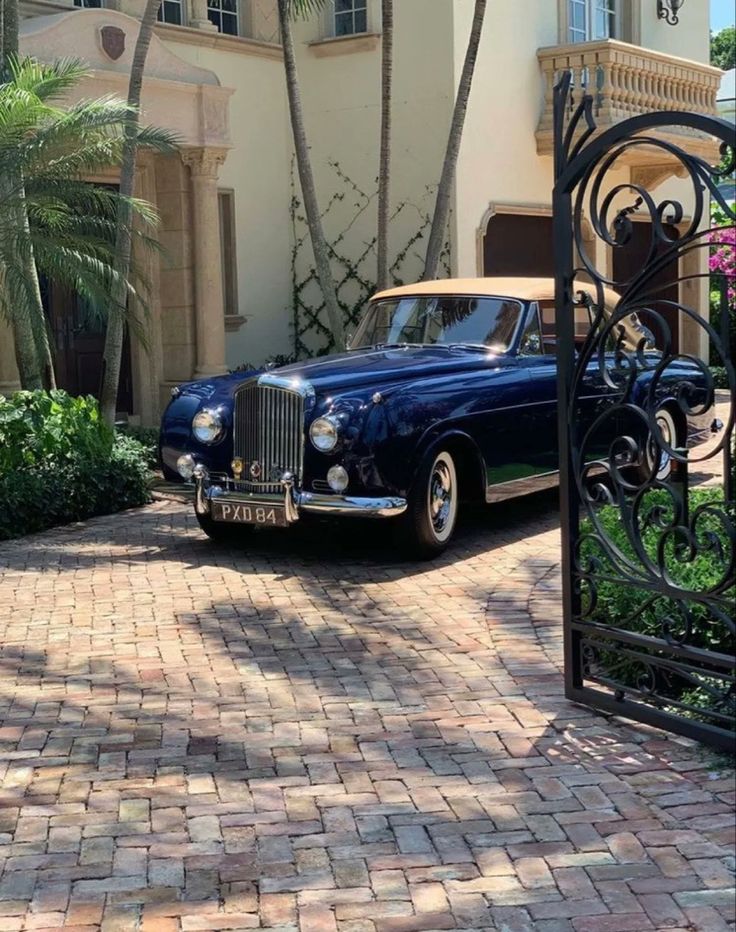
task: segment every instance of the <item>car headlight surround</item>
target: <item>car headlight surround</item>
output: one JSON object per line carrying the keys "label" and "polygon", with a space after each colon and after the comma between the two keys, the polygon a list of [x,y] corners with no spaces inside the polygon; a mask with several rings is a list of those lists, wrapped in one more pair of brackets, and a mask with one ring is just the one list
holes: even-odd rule
{"label": "car headlight surround", "polygon": [[224,426],[222,418],[218,412],[211,409],[205,408],[196,413],[192,421],[192,431],[196,439],[200,442],[206,444],[213,444],[222,438],[224,431]]}
{"label": "car headlight surround", "polygon": [[323,453],[330,453],[336,448],[340,438],[341,427],[341,423],[335,416],[329,415],[325,415],[314,420],[310,426],[309,432],[311,441],[314,447],[319,451]]}

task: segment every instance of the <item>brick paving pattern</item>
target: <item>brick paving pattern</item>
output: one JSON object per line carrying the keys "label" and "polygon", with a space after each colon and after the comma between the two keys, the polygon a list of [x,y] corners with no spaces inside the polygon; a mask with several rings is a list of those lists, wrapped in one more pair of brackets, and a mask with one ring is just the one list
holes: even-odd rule
{"label": "brick paving pattern", "polygon": [[734,928],[734,780],[725,760],[694,743],[604,717],[562,698],[557,516],[554,493],[468,516],[453,551],[433,565],[402,564],[386,553],[381,527],[317,527],[258,534],[246,551],[216,547],[203,539],[186,507],[170,502],[0,546],[1,679],[0,684],[0,931],[56,929],[157,932],[266,928],[310,932],[389,932],[473,928],[520,932],[694,930],[713,932]]}

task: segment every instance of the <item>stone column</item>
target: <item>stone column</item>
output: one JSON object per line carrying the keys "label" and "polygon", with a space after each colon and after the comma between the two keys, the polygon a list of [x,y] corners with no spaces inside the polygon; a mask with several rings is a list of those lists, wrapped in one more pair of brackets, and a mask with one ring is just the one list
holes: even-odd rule
{"label": "stone column", "polygon": [[182,159],[190,167],[192,192],[194,275],[196,332],[196,360],[195,377],[222,374],[227,371],[225,360],[225,320],[221,271],[221,252],[217,190],[218,171],[226,156],[226,149],[197,148],[183,150]]}
{"label": "stone column", "polygon": [[207,0],[189,0],[188,13],[188,26],[212,32],[217,32],[217,28],[214,24],[210,22],[207,13]]}

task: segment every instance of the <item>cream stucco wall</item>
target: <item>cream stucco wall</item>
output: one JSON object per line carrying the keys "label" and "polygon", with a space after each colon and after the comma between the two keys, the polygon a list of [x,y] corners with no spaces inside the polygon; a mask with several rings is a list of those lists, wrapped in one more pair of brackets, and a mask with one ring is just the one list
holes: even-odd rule
{"label": "cream stucco wall", "polygon": [[[240,329],[227,333],[226,364],[260,363],[269,355],[291,351],[293,230],[291,222],[292,146],[282,62],[277,49],[196,29],[158,28],[163,44],[181,63],[197,66],[217,79],[204,88],[213,100],[228,94],[230,151],[220,171],[218,185],[234,191],[237,253],[238,311],[247,321]],[[489,204],[547,206],[551,205],[552,158],[538,155],[535,136],[545,92],[536,50],[560,42],[559,10],[566,0],[498,0],[489,4],[460,155],[450,231],[453,274],[478,274],[478,231]],[[342,236],[339,250],[350,260],[368,251],[363,270],[370,281],[375,260],[369,245],[375,235],[380,106],[380,1],[369,0],[369,36],[356,39],[324,41],[331,31],[327,16],[317,16],[294,27],[306,122],[320,203],[331,208],[325,223],[329,240]],[[432,210],[457,86],[464,59],[474,0],[401,0],[395,6],[395,28],[392,161],[392,202],[408,204],[390,228],[390,252],[400,252]],[[625,0],[641,44],[666,53],[702,61],[708,58],[708,0],[689,0],[682,9],[680,26],[672,27],[656,18],[656,0]],[[406,281],[421,275],[426,238],[411,248],[400,273]],[[124,93],[124,68],[108,62],[109,85]],[[253,0],[259,17],[273,20],[274,0]],[[308,243],[300,252],[298,279],[307,273],[311,260]],[[183,211],[188,197],[188,170],[179,168]],[[119,0],[132,15],[142,8],[142,0]],[[682,196],[683,182],[667,182],[667,195]],[[161,292],[171,278],[162,259]],[[338,179],[339,171],[354,183],[365,197]],[[191,338],[182,336],[182,352],[192,355]],[[611,177],[611,184],[628,180],[627,169]],[[157,195],[165,200],[167,181],[162,176]],[[163,317],[173,300],[162,294]],[[192,94],[191,80],[176,93]],[[172,321],[162,320],[172,341]],[[181,113],[171,111],[173,123],[181,123]],[[166,113],[148,115],[166,123]],[[350,285],[341,296],[350,304]],[[197,127],[185,122],[190,137]],[[179,256],[183,267],[193,259]],[[75,53],[73,46],[57,53]]]}
{"label": "cream stucco wall", "polygon": [[[537,155],[535,134],[543,104],[544,87],[536,54],[538,48],[559,43],[558,4],[549,0],[525,0],[521,3],[489,4],[466,122],[457,176],[453,247],[458,275],[479,274],[477,238],[482,216],[489,204],[551,205],[553,170],[551,157]],[[672,27],[656,18],[656,3],[636,0],[632,10],[640,19],[643,45],[683,57],[708,61],[708,2],[700,0],[685,5],[680,26]],[[455,0],[454,48],[455,82],[459,79],[474,7],[472,0]],[[628,181],[629,173],[625,168],[609,176],[608,187]],[[675,181],[667,192],[681,197],[688,193],[688,185]],[[520,6],[525,12],[521,28]]]}
{"label": "cream stucco wall", "polygon": [[[557,4],[546,0],[524,0],[523,29],[517,4],[489,4],[470,98],[457,175],[453,242],[456,273],[462,276],[478,274],[476,233],[489,203],[551,205],[551,159],[537,156],[535,134],[543,101],[543,86],[536,54],[538,47],[557,43]],[[459,80],[472,21],[474,3],[470,0],[458,0],[455,4],[454,53],[456,86]]]}
{"label": "cream stucco wall", "polygon": [[271,354],[288,352],[291,344],[289,327],[291,318],[291,235],[289,221],[289,171],[291,144],[287,116],[282,62],[258,55],[203,47],[166,38],[165,44],[186,61],[215,71],[223,85],[232,88],[230,130],[232,147],[219,174],[219,187],[234,189],[235,207],[239,313],[247,319],[239,330],[227,334],[227,364],[232,367],[248,362],[256,364]]}
{"label": "cream stucco wall", "polygon": [[[380,123],[380,40],[318,43],[330,33],[330,25],[323,16],[295,26],[295,36],[304,107],[317,188],[322,206],[331,205],[324,224],[330,240],[344,233],[339,250],[352,257],[362,255],[376,234],[376,201]],[[443,158],[452,106],[452,47],[453,9],[448,0],[402,0],[395,8],[395,34],[392,154],[392,209],[401,202],[407,205],[391,224],[389,251],[392,260],[417,233],[425,217],[431,214]],[[399,272],[408,281],[422,272],[426,237],[411,248]],[[368,29],[380,31],[380,3],[370,0]],[[362,267],[366,276],[375,282],[375,256],[371,250]],[[311,257],[309,249],[304,249],[298,269],[298,280],[304,277]],[[360,290],[349,285],[342,290],[341,298],[351,305]],[[354,192],[331,162],[368,196],[367,200]],[[338,262],[336,269],[338,276],[343,269]]]}
{"label": "cream stucco wall", "polygon": [[657,0],[639,0],[641,9],[641,45],[672,55],[701,62],[708,62],[710,54],[710,0],[686,0],[679,12],[679,25],[672,26],[657,18]]}

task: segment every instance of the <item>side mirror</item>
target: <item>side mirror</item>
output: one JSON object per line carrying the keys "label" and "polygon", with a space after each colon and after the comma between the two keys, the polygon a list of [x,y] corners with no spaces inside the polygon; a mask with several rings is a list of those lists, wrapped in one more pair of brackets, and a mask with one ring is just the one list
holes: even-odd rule
{"label": "side mirror", "polygon": [[525,355],[538,355],[541,350],[541,336],[537,333],[531,333],[525,338],[521,348],[521,353]]}

